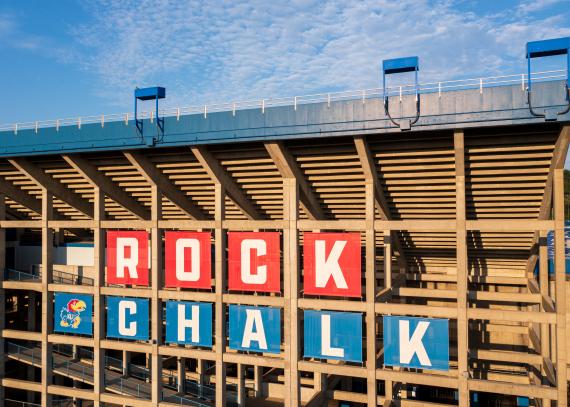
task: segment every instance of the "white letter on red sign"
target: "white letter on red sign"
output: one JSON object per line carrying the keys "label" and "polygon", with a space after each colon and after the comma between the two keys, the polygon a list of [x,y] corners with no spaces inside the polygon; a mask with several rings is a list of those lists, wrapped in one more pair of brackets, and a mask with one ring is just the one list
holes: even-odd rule
{"label": "white letter on red sign", "polygon": [[339,263],[339,259],[347,242],[345,241],[335,241],[332,249],[327,259],[325,252],[326,242],[323,240],[315,240],[315,263],[316,283],[316,287],[320,288],[324,288],[332,275],[335,284],[338,288],[347,289],[347,284],[340,267]]}
{"label": "white letter on red sign", "polygon": [[362,260],[361,253],[361,242],[359,233],[320,233],[304,232],[303,237],[304,246],[303,255],[304,294],[354,297],[360,297],[362,292],[361,265]]}
{"label": "white letter on red sign", "polygon": [[207,232],[173,231],[167,231],[165,234],[165,274],[164,281],[165,287],[173,287],[196,288],[207,289],[211,287],[212,278],[211,273],[211,234]]}
{"label": "white letter on red sign", "polygon": [[[138,279],[138,274],[136,269],[138,264],[138,240],[135,238],[117,237],[117,278],[125,278],[125,274],[124,272],[125,268],[128,270],[129,278]],[[126,250],[127,246],[130,250],[130,256],[126,258]]]}
{"label": "white letter on red sign", "polygon": [[[195,282],[199,280],[200,276],[200,243],[197,239],[189,238],[181,238],[176,241],[176,276],[179,281],[188,281]],[[185,271],[185,251],[188,247],[191,251],[191,258],[190,271]]]}
{"label": "white letter on red sign", "polygon": [[265,284],[267,281],[267,265],[263,265],[257,266],[255,275],[252,273],[251,256],[251,252],[255,250],[257,256],[265,256],[267,253],[267,246],[265,241],[260,239],[244,239],[241,243],[241,278],[244,284]]}
{"label": "white letter on red sign", "polygon": [[280,234],[276,232],[228,232],[228,290],[271,292],[280,292]]}
{"label": "white letter on red sign", "polygon": [[107,233],[107,254],[106,258],[107,268],[107,282],[113,284],[133,284],[143,286],[148,286],[149,282],[148,263],[149,265],[149,256],[148,233],[145,231],[109,231]]}

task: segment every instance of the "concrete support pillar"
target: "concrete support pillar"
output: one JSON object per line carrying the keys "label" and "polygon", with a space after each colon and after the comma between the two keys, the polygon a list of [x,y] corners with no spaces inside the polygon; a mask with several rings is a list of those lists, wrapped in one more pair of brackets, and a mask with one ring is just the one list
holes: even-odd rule
{"label": "concrete support pillar", "polygon": [[[547,244],[547,231],[540,231],[539,234],[539,283],[540,293],[545,297],[549,297],[548,255]],[[542,358],[550,358],[550,334],[549,325],[544,323],[540,325],[540,350]],[[547,399],[542,399],[542,407],[551,407],[551,400]],[[541,373],[545,378],[546,372],[543,362],[541,366]],[[543,304],[541,304],[541,311],[545,311]],[[547,385],[547,379],[542,383]]]}
{"label": "concrete support pillar", "polygon": [[199,359],[197,361],[196,371],[198,375],[199,383],[202,386],[206,384],[206,381],[205,360]]}
{"label": "concrete support pillar", "polygon": [[568,407],[568,401],[567,351],[566,306],[567,297],[566,288],[566,269],[565,240],[564,197],[564,173],[562,168],[558,168],[554,170],[554,201],[555,241],[554,248],[555,252],[554,256],[555,262],[555,290],[556,312],[556,376],[558,396],[557,403],[557,407]]}
{"label": "concrete support pillar", "polygon": [[162,236],[162,230],[158,228],[158,222],[162,217],[162,195],[159,189],[156,185],[151,185],[151,218],[152,222],[151,239],[151,321],[153,321],[151,333],[152,348],[151,359],[151,380],[152,386],[151,399],[153,405],[158,405],[162,400],[162,358],[159,354],[158,349],[162,336],[162,324],[158,323],[162,318],[162,303],[159,297],[159,291],[162,285],[162,276],[163,272],[162,265],[162,251],[163,247]]}
{"label": "concrete support pillar", "polygon": [[284,275],[284,297],[285,303],[284,312],[285,358],[284,366],[285,382],[284,391],[286,406],[296,407],[300,405],[300,392],[298,366],[299,354],[299,337],[298,330],[299,326],[298,309],[298,285],[299,281],[298,258],[298,229],[299,187],[296,178],[283,178],[283,217],[286,225],[283,231],[284,247],[283,251]]}
{"label": "concrete support pillar", "polygon": [[105,350],[100,348],[100,342],[105,336],[105,306],[104,299],[101,295],[101,288],[105,283],[105,230],[101,228],[101,223],[105,218],[104,202],[105,198],[103,193],[96,185],[94,188],[94,215],[95,227],[93,231],[94,235],[94,307],[93,327],[94,351],[93,357],[94,375],[94,396],[95,394],[94,406],[97,407],[104,405],[100,400],[101,393],[105,393]]}
{"label": "concrete support pillar", "polygon": [[[392,246],[392,234],[390,230],[385,230],[383,238],[384,244],[384,288],[388,289],[392,287],[392,253],[393,255]],[[385,398],[388,402],[394,399],[393,386],[393,381],[389,380],[385,380]]]}
{"label": "concrete support pillar", "polygon": [[457,322],[458,382],[459,407],[467,407],[469,404],[469,393],[467,380],[469,375],[468,369],[468,328],[467,305],[467,284],[468,278],[466,222],[465,168],[464,141],[464,134],[462,130],[455,130],[454,135],[455,165],[456,197],[456,254],[457,276],[457,309],[458,313]]}
{"label": "concrete support pillar", "polygon": [[238,406],[242,407],[245,406],[246,400],[245,376],[244,366],[241,364],[237,364],[237,379],[238,383],[237,385],[238,393],[237,398]]}
{"label": "concrete support pillar", "polygon": [[122,363],[123,377],[127,378],[130,374],[130,368],[129,370],[130,362],[130,352],[123,350],[122,353]]}
{"label": "concrete support pillar", "polygon": [[[4,278],[4,271],[6,264],[6,232],[4,228],[0,228],[0,283]],[[5,326],[5,293],[4,289],[0,288],[0,334]],[[4,340],[1,334],[0,336],[0,377],[4,377],[5,369]],[[5,195],[0,192],[0,221],[6,219]],[[4,400],[4,388],[0,385],[0,400]]]}
{"label": "concrete support pillar", "polygon": [[177,358],[177,381],[178,379],[177,391],[180,393],[185,393],[185,378],[186,380],[185,363],[186,359],[181,357]]}
{"label": "concrete support pillar", "polygon": [[263,367],[261,366],[254,366],[254,385],[255,397],[263,397]]}
{"label": "concrete support pillar", "polygon": [[48,406],[52,404],[52,398],[48,391],[48,387],[52,382],[52,347],[48,340],[48,334],[52,332],[53,320],[53,293],[48,291],[48,284],[52,282],[53,262],[52,258],[53,246],[53,230],[48,227],[48,221],[52,218],[53,212],[53,197],[46,188],[42,188],[42,249],[41,253],[42,265],[41,285],[42,287],[42,315],[41,322],[42,326],[41,335],[41,351],[42,355],[41,384],[41,398],[43,406]]}
{"label": "concrete support pillar", "polygon": [[365,185],[366,220],[365,243],[365,263],[366,267],[365,272],[366,308],[366,358],[367,380],[367,403],[368,407],[375,407],[377,403],[376,359],[376,316],[375,309],[376,287],[375,259],[376,247],[374,223],[375,213],[375,184],[373,179],[367,179]]}
{"label": "concrete support pillar", "polygon": [[216,407],[225,407],[226,403],[226,366],[223,362],[223,353],[225,352],[226,340],[226,331],[225,308],[222,295],[225,289],[226,268],[226,235],[222,227],[222,222],[225,217],[225,200],[226,192],[221,184],[215,183],[215,285],[215,341],[216,363]]}

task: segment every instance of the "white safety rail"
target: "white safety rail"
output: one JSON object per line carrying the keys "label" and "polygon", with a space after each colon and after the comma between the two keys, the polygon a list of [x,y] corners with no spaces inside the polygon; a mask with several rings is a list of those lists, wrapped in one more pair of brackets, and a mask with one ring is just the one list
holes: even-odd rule
{"label": "white safety rail", "polygon": [[[175,117],[179,119],[181,115],[200,114],[207,119],[208,113],[217,112],[231,112],[235,115],[238,110],[259,109],[264,113],[267,108],[281,106],[291,106],[296,110],[298,105],[317,103],[325,103],[330,104],[336,101],[353,100],[362,100],[363,104],[368,99],[383,98],[383,88],[367,89],[316,94],[299,96],[241,101],[194,106],[159,109],[160,117]],[[525,91],[528,80],[528,74],[507,75],[425,83],[419,84],[418,88],[413,84],[407,84],[387,88],[386,93],[390,96],[400,96],[418,93],[422,94],[438,92],[440,96],[444,92],[470,89],[479,89],[482,94],[485,88],[509,85],[520,84],[521,91]],[[18,131],[33,129],[37,134],[41,128],[59,128],[65,126],[76,126],[80,130],[82,125],[96,123],[104,127],[105,123],[123,121],[126,126],[134,119],[134,113],[124,113],[67,118],[0,125],[0,131],[12,131],[17,135]],[[566,79],[566,70],[552,70],[532,73],[532,82],[541,82]],[[154,111],[138,112],[137,118],[154,120]]]}

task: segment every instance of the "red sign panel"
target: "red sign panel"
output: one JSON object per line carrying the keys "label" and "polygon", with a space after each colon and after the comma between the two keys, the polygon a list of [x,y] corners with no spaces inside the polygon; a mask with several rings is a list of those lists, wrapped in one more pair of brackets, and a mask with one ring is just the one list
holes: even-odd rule
{"label": "red sign panel", "polygon": [[280,234],[276,232],[228,232],[228,284],[229,290],[271,292],[280,292]]}
{"label": "red sign panel", "polygon": [[304,290],[306,294],[354,297],[361,297],[361,246],[359,233],[314,233],[304,232]]}
{"label": "red sign panel", "polygon": [[148,233],[145,231],[107,231],[107,282],[113,284],[130,284],[144,286],[149,286],[149,256]]}
{"label": "red sign panel", "polygon": [[165,287],[202,288],[208,289],[211,288],[211,234],[206,232],[169,231],[165,233]]}

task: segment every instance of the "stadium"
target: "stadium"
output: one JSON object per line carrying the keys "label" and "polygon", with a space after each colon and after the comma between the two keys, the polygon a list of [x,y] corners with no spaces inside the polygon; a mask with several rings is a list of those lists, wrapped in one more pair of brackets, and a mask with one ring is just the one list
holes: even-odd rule
{"label": "stadium", "polygon": [[[522,74],[422,84],[417,56],[382,61],[383,88],[169,109],[159,108],[167,92],[161,87],[135,89],[133,113],[14,124],[0,128],[0,267],[3,271],[0,290],[0,398],[5,406],[431,406],[568,406],[570,287],[566,263],[564,167],[570,138],[570,37],[527,43],[528,72]],[[530,66],[536,58],[565,54],[569,60],[565,70],[536,72]],[[390,86],[392,77],[411,72],[413,84]]]}

